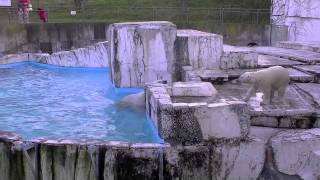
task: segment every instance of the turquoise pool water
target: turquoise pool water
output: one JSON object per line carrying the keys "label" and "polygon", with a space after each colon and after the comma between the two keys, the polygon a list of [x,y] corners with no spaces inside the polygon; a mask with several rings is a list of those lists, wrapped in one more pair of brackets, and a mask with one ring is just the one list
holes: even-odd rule
{"label": "turquoise pool water", "polygon": [[161,142],[151,121],[147,119],[143,110],[129,108],[118,106],[117,102],[127,95],[134,93],[141,92],[141,89],[115,89],[109,79],[109,74],[107,69],[83,68],[67,68],[40,64],[36,63],[27,62],[7,65],[0,65],[0,130],[13,132],[18,134],[27,139],[38,138],[58,139],[62,138],[67,139],[98,139],[137,142],[148,142],[157,143]]}

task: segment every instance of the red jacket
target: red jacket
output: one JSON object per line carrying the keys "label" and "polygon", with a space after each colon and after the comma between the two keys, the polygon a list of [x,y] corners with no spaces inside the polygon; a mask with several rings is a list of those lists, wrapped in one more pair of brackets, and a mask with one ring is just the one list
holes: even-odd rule
{"label": "red jacket", "polygon": [[30,1],[31,0],[19,0],[19,2],[22,6],[27,7],[29,5]]}

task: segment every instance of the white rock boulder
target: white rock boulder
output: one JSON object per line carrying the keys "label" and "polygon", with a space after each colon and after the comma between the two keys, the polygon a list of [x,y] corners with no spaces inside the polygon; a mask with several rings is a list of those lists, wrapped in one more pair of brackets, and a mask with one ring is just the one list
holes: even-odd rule
{"label": "white rock boulder", "polygon": [[117,87],[144,87],[145,83],[153,82],[159,80],[164,80],[170,82],[173,80],[173,72],[175,71],[174,45],[176,37],[176,26],[169,22],[159,21],[161,22],[139,22],[117,23],[110,25],[108,31],[108,38],[110,41],[110,46],[109,48],[110,56],[111,75],[113,84]]}
{"label": "white rock boulder", "polygon": [[213,97],[217,95],[217,91],[211,83],[207,82],[174,82],[172,86],[172,96],[177,97],[200,97]]}
{"label": "white rock boulder", "polygon": [[310,163],[310,155],[312,151],[320,150],[320,129],[311,129],[309,130],[289,130],[281,132],[275,136],[270,140],[272,149],[273,149],[276,166],[280,172],[290,175],[300,175],[304,174],[304,169],[307,164]]}

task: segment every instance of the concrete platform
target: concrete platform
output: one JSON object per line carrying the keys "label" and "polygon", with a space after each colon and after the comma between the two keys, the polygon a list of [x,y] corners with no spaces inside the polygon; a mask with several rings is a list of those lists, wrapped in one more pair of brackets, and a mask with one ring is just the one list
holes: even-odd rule
{"label": "concrete platform", "polygon": [[234,46],[224,45],[223,48],[223,53],[221,58],[220,59],[220,63],[219,65],[220,69],[246,69],[257,68],[258,66],[258,54],[255,52],[253,48],[243,47],[238,47]]}
{"label": "concrete platform", "polygon": [[251,125],[267,127],[288,128],[310,128],[314,127],[314,122],[315,124],[314,118],[315,108],[303,97],[301,95],[293,86],[290,86],[287,91],[285,99],[285,103],[281,102],[275,100],[273,104],[269,105],[260,105],[260,102],[262,102],[262,93],[257,93],[256,97],[250,99],[249,104],[250,108],[249,110],[251,117]]}
{"label": "concrete platform", "polygon": [[301,71],[312,74],[312,76],[313,74],[315,78],[315,82],[320,83],[320,65],[312,65],[308,66],[297,66],[293,67]]}
{"label": "concrete platform", "polygon": [[310,83],[298,83],[296,84],[295,84],[298,88],[306,93],[311,96],[313,102],[317,103],[318,106],[320,106],[320,84]]}
{"label": "concrete platform", "polygon": [[258,58],[258,68],[267,68],[272,66],[276,66],[291,67],[299,65],[304,65],[305,63],[290,60],[278,57],[271,56],[267,55],[259,55]]}
{"label": "concrete platform", "polygon": [[[262,98],[262,93],[257,93],[255,97],[252,97],[248,103],[249,107],[249,113],[251,121],[251,125],[266,127],[283,128],[310,128],[314,127],[314,119],[315,107],[310,104],[296,89],[294,86],[290,86],[287,91],[285,99],[285,103],[280,102],[275,99],[272,105],[260,105]],[[243,97],[245,97],[246,93],[250,86],[238,83],[229,83],[231,82],[220,85],[214,85],[218,92],[217,96],[213,98],[188,97],[172,98],[172,102],[177,103],[197,103],[202,102],[210,104],[217,104],[232,101],[241,101]]]}
{"label": "concrete platform", "polygon": [[[254,72],[260,70],[261,68],[259,69],[244,69],[224,70],[198,70],[192,71],[194,77],[195,76],[199,76],[202,81],[211,82],[214,84],[222,84],[222,83],[236,79],[242,74],[246,72]],[[289,70],[289,74],[291,81],[296,82],[313,82],[314,78],[314,76],[292,68],[286,68]]]}
{"label": "concrete platform", "polygon": [[316,52],[320,53],[320,42],[314,41],[316,42],[302,42],[288,41],[284,41],[282,42],[278,42],[276,46],[282,48],[292,49],[299,50],[304,50]]}
{"label": "concrete platform", "polygon": [[320,53],[313,52],[304,50],[298,50],[281,48],[273,47],[257,47],[255,49],[257,53],[267,55],[284,58],[288,59],[302,62],[310,64],[313,64],[320,63]]}

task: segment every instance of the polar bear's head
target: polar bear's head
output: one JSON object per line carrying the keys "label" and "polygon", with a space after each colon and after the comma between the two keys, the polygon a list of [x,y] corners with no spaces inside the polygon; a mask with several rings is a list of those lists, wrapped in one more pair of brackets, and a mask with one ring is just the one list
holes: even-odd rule
{"label": "polar bear's head", "polygon": [[246,72],[239,77],[239,81],[242,83],[254,83],[253,80],[253,72]]}

